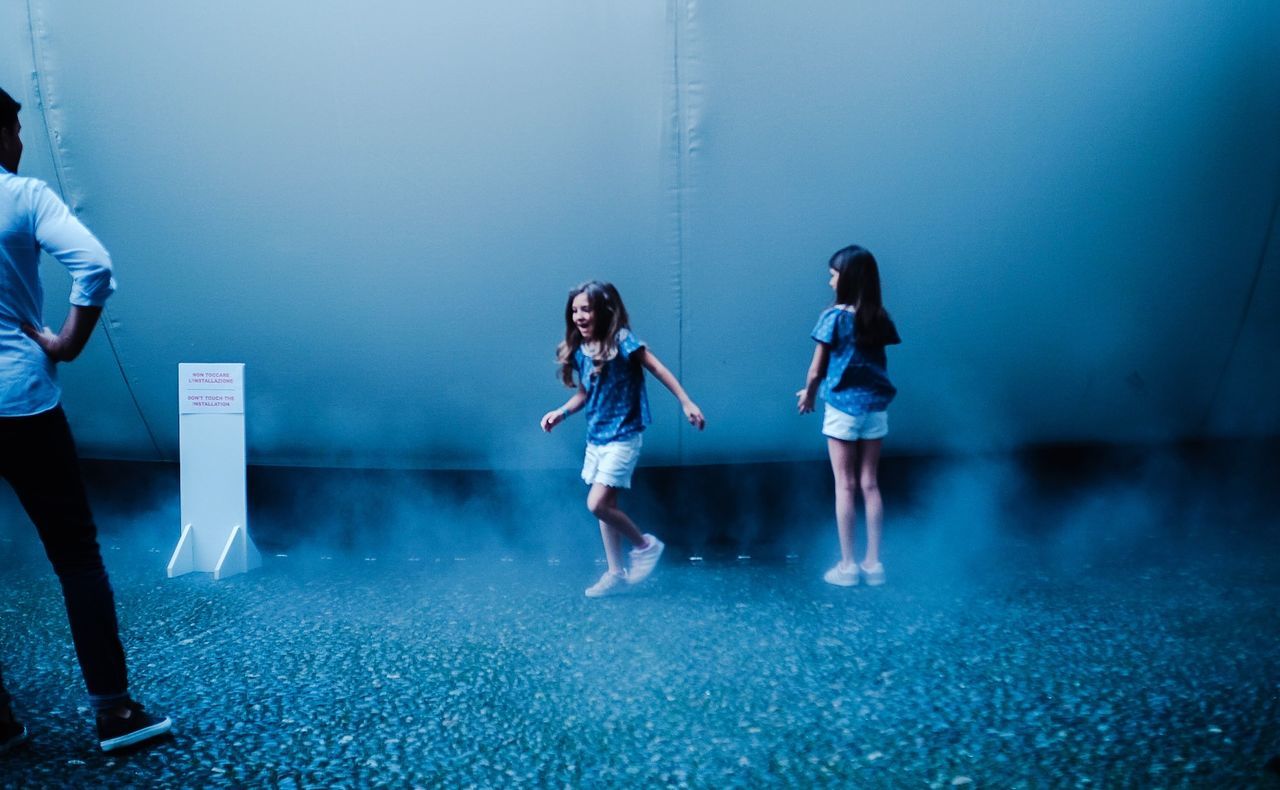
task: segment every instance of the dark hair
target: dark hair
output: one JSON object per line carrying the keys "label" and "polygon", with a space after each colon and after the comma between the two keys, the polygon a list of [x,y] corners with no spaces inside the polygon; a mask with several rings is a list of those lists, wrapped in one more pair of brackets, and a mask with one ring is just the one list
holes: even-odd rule
{"label": "dark hair", "polygon": [[16,101],[4,90],[0,88],[0,128],[8,128],[17,123],[18,117],[18,113],[21,108],[21,104]]}
{"label": "dark hair", "polygon": [[588,281],[571,289],[566,302],[565,313],[566,332],[564,341],[557,346],[557,361],[560,367],[560,377],[567,387],[576,387],[574,354],[582,346],[584,339],[573,320],[573,301],[581,294],[586,294],[593,318],[591,341],[599,344],[593,356],[597,370],[616,354],[617,334],[621,329],[629,328],[629,315],[616,288],[612,283],[597,281]]}
{"label": "dark hair", "polygon": [[869,251],[858,245],[850,245],[832,254],[827,266],[837,273],[836,303],[855,308],[855,342],[861,345],[889,345],[901,342],[894,324],[882,301],[881,288],[877,262]]}

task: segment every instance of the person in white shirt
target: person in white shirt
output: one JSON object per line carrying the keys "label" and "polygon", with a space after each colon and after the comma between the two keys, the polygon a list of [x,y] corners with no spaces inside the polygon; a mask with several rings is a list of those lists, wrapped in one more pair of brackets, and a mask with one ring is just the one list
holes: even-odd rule
{"label": "person in white shirt", "polygon": [[[74,360],[86,344],[115,285],[108,252],[44,182],[16,175],[23,150],[18,113],[22,106],[0,88],[0,476],[7,480],[34,524],[62,587],[75,649],[94,710],[100,747],[108,751],[144,741],[170,731],[171,720],[147,713],[129,694],[124,652],[120,642],[113,594],[97,540],[97,531],[82,482],[75,446],[60,400],[55,365]],[[73,279],[68,316],[57,334],[43,325],[43,290],[38,270],[42,250],[68,269]],[[16,721],[0,677],[0,754],[27,739],[27,729]]]}

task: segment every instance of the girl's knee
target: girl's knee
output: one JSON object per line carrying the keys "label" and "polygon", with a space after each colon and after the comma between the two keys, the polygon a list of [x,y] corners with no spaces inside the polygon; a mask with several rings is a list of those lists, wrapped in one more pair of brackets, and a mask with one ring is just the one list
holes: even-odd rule
{"label": "girl's knee", "polygon": [[593,491],[587,496],[586,505],[588,511],[598,518],[601,518],[608,508],[608,503],[607,496]]}
{"label": "girl's knee", "polygon": [[859,486],[856,478],[837,478],[835,482],[835,487],[838,494],[843,494],[851,497],[856,496]]}
{"label": "girl's knee", "polygon": [[859,481],[859,487],[864,497],[878,495],[878,479],[874,476],[864,476]]}

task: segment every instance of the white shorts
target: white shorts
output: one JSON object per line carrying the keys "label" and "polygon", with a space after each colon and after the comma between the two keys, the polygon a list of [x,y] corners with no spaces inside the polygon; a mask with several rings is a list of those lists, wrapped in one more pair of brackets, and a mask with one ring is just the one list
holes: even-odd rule
{"label": "white shorts", "polygon": [[828,437],[846,441],[882,439],[888,432],[888,420],[886,411],[878,411],[856,416],[845,413],[827,404],[824,411],[823,434]]}
{"label": "white shorts", "polygon": [[642,434],[638,433],[630,437],[601,445],[587,443],[582,478],[589,485],[600,483],[610,487],[627,489],[631,487],[632,475],[637,465],[643,443]]}

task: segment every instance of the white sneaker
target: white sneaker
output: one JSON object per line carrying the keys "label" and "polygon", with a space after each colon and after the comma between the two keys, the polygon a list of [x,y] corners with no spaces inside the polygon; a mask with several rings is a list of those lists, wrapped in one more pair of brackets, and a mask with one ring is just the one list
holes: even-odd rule
{"label": "white sneaker", "polygon": [[823,576],[823,580],[828,583],[836,586],[849,587],[856,586],[859,580],[858,567],[856,564],[846,567],[839,563],[827,571]]}
{"label": "white sneaker", "polygon": [[665,548],[665,544],[652,534],[645,534],[648,544],[643,548],[632,549],[630,553],[631,559],[631,564],[627,577],[628,584],[637,584],[645,580],[653,571],[659,559]]}
{"label": "white sneaker", "polygon": [[595,584],[585,590],[585,596],[592,598],[596,598],[619,594],[626,591],[627,576],[625,571],[621,574],[616,574],[611,571],[606,571]]}
{"label": "white sneaker", "polygon": [[868,586],[877,586],[885,583],[885,573],[882,563],[878,562],[874,565],[869,567],[864,565],[859,566],[860,569]]}

